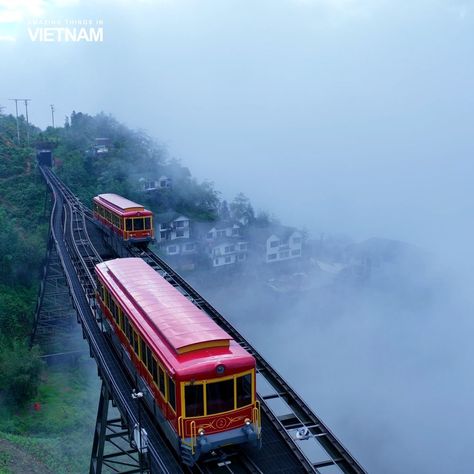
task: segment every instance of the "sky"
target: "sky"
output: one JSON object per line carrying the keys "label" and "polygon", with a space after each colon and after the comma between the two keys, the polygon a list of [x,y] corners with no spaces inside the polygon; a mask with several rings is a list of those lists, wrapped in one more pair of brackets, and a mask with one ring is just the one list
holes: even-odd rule
{"label": "sky", "polygon": [[[336,391],[346,393],[341,413],[354,415],[344,419],[358,426],[369,420],[375,428],[366,434],[370,440],[387,439],[378,461],[365,452],[362,441],[349,436],[358,453],[373,466],[396,465],[397,459],[415,459],[403,472],[423,472],[423,461],[430,453],[443,453],[443,443],[431,433],[437,429],[436,417],[456,406],[456,418],[440,424],[453,434],[460,428],[472,389],[465,375],[470,371],[471,297],[473,243],[474,17],[474,2],[465,0],[105,0],[0,0],[0,105],[14,113],[12,98],[30,98],[30,120],[43,128],[51,123],[50,104],[55,106],[57,124],[74,110],[93,114],[103,111],[132,127],[142,129],[161,142],[201,180],[211,180],[228,200],[242,190],[257,208],[272,212],[288,225],[307,228],[315,237],[321,232],[347,234],[359,241],[373,236],[404,240],[429,251],[450,268],[452,286],[431,284],[442,295],[404,312],[402,297],[356,299],[357,307],[345,309],[329,329],[316,323],[324,352],[330,353],[341,339],[351,341],[333,355],[334,366],[320,363],[315,370],[323,371],[325,388],[316,401],[344,435],[344,423],[328,405]],[[27,30],[38,22],[90,20],[103,26],[103,42],[33,42]],[[340,382],[331,383],[338,368],[369,385],[375,372],[362,369],[377,364],[377,337],[386,342],[388,376],[375,378],[379,384],[366,399],[354,382],[349,389]],[[272,334],[276,342],[290,331],[304,330],[308,309],[302,309],[299,324]],[[442,403],[427,403],[424,410],[404,410],[413,403],[424,408],[423,396],[435,393]],[[405,438],[401,421],[410,422],[411,432],[421,429],[422,435]],[[380,314],[385,312],[391,323],[380,328]],[[451,450],[449,459],[463,456],[461,451]],[[417,455],[412,448],[423,440],[422,448]],[[400,381],[412,384],[413,390],[405,390]],[[393,407],[398,420],[386,414]],[[407,345],[396,346],[399,339],[407,340]],[[399,450],[385,448],[398,442]],[[288,361],[290,378],[295,368]],[[393,395],[400,389],[404,399]],[[465,396],[457,401],[457,390]],[[413,362],[414,371],[405,374]]]}
{"label": "sky", "polygon": [[[446,239],[461,238],[467,250],[472,239],[472,226],[466,217],[472,210],[472,163],[474,10],[472,1],[428,0],[397,1],[393,0],[160,0],[154,1],[0,0],[0,52],[3,62],[0,84],[0,104],[13,113],[12,97],[31,98],[30,119],[43,127],[51,123],[50,104],[55,104],[57,123],[73,110],[110,113],[133,128],[141,128],[166,145],[170,154],[182,160],[199,179],[209,179],[229,200],[240,190],[249,196],[257,209],[269,210],[288,224],[305,227],[317,236],[320,232],[348,233],[360,240],[374,235],[405,240],[442,252]],[[103,42],[33,42],[27,32],[33,20],[89,20],[103,22]]]}

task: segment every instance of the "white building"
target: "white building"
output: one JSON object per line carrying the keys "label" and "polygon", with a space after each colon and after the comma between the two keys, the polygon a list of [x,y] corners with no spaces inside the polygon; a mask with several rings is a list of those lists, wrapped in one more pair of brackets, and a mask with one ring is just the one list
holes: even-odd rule
{"label": "white building", "polygon": [[155,222],[157,222],[156,239],[158,243],[162,243],[166,241],[171,241],[179,239],[190,239],[190,220],[188,217],[172,212],[156,215]]}
{"label": "white building", "polygon": [[236,223],[222,222],[211,227],[208,231],[206,235],[206,240],[209,241],[225,238],[238,238],[240,235],[240,225]]}
{"label": "white building", "polygon": [[223,240],[219,242],[215,242],[209,245],[209,255],[211,259],[213,267],[219,267],[243,262],[247,259],[248,243],[242,240],[235,239],[237,240]]}
{"label": "white building", "polygon": [[162,248],[165,254],[170,255],[181,255],[183,256],[196,254],[198,249],[198,244],[194,241],[187,239],[176,239],[178,240],[169,241],[162,245]]}
{"label": "white building", "polygon": [[265,259],[267,263],[271,263],[279,261],[292,259],[301,257],[302,251],[303,236],[301,232],[287,228],[282,231],[270,234],[266,241],[266,249]]}

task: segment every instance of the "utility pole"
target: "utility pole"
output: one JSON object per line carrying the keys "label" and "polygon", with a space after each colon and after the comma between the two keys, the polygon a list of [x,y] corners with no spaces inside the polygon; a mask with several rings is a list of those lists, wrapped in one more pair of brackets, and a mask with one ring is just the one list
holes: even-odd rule
{"label": "utility pole", "polygon": [[55,109],[53,104],[50,105],[51,109],[52,123],[52,127],[55,128],[54,117],[54,113]]}
{"label": "utility pole", "polygon": [[30,99],[25,99],[16,98],[12,99],[8,99],[15,102],[16,119],[17,133],[17,140],[19,145],[20,143],[20,130],[19,126],[18,105],[18,101],[23,101],[25,105],[26,112],[27,134],[27,142],[29,146],[29,129],[28,108],[28,102],[32,100]]}
{"label": "utility pole", "polygon": [[8,100],[15,101],[16,115],[17,136],[17,142],[19,145],[20,141],[19,122],[18,115],[18,100],[21,100],[19,99],[10,99]]}
{"label": "utility pole", "polygon": [[30,99],[23,99],[24,101],[26,113],[27,132],[27,143],[29,147],[30,139],[29,123],[28,112],[28,102],[32,100]]}

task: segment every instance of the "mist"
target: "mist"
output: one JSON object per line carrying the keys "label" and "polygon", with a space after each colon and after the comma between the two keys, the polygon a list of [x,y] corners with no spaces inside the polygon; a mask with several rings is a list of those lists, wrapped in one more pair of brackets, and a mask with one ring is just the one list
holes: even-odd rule
{"label": "mist", "polygon": [[[4,2],[0,8],[2,39],[8,34],[15,40],[1,40],[0,104],[13,113],[11,97],[31,97],[30,120],[43,127],[50,125],[50,104],[55,104],[57,124],[74,110],[94,114],[103,109],[131,127],[147,130],[200,179],[212,180],[226,200],[243,191],[257,208],[271,212],[285,224],[307,229],[312,237],[342,233],[359,242],[374,236],[416,244],[423,259],[402,256],[373,270],[363,286],[341,280],[278,305],[253,287],[242,284],[209,292],[208,297],[239,328],[302,395],[369,472],[470,472],[474,391],[471,372],[474,301],[472,297],[473,215],[474,6],[468,0],[289,0],[252,2],[243,0],[111,1],[45,1],[27,2]],[[31,14],[47,18],[101,18],[104,23],[104,43],[33,43],[24,28]],[[6,21],[2,13],[16,11],[18,21]]]}

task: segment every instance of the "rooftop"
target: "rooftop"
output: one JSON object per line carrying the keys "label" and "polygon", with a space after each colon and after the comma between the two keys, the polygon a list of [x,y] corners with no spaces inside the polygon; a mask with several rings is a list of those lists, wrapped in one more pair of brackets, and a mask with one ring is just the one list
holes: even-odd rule
{"label": "rooftop", "polygon": [[139,211],[144,210],[143,206],[130,200],[116,194],[109,193],[107,194],[101,194],[97,196],[97,199],[102,202],[110,205],[124,212],[129,211]]}
{"label": "rooftop", "polygon": [[216,347],[228,347],[231,337],[203,312],[199,309],[141,259],[137,258],[123,258],[108,261],[97,265],[98,270],[116,283],[119,288],[128,299],[131,307],[136,310],[138,323],[141,315],[177,354],[182,354],[200,349]]}

